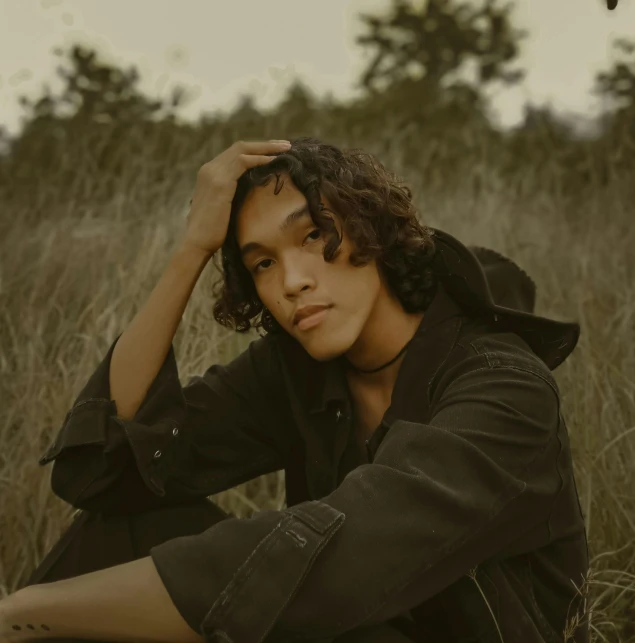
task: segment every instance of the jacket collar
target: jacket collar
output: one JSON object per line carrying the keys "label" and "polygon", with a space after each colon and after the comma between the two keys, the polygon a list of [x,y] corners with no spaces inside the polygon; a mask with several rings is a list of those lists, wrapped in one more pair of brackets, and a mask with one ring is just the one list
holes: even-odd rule
{"label": "jacket collar", "polygon": [[[533,351],[553,370],[572,352],[578,341],[580,326],[573,322],[562,322],[534,315],[535,286],[529,277],[511,260],[493,251],[476,247],[474,253],[456,238],[438,228],[428,228],[432,231],[436,250],[432,263],[433,272],[438,278],[436,294],[414,335],[427,335],[426,340],[434,343],[434,332],[442,330],[443,323],[458,315],[490,317],[493,324],[501,332],[515,332],[525,340]],[[306,392],[309,414],[326,411],[329,405],[337,402],[341,407],[346,403],[348,386],[346,380],[343,356],[327,362],[317,362],[309,356],[297,340],[287,335],[300,359],[307,359],[306,372],[310,374]],[[406,359],[413,346],[406,351]]]}
{"label": "jacket collar", "polygon": [[[329,405],[336,402],[340,408],[346,403],[348,386],[345,373],[346,368],[343,357],[341,356],[336,359],[321,363],[321,375],[314,380],[314,385],[309,388],[308,392],[309,400],[308,409],[311,414],[326,411]],[[440,283],[434,298],[425,313],[414,335],[418,338],[426,334],[426,341],[434,343],[434,336],[428,333],[440,329],[442,324],[451,318],[462,315],[463,311],[447,293],[444,285]],[[408,359],[408,353],[415,350],[416,340],[407,349],[404,360]]]}
{"label": "jacket collar", "polygon": [[468,314],[482,314],[489,315],[500,331],[514,332],[526,341],[535,354],[553,371],[573,352],[579,338],[580,326],[577,322],[562,322],[533,314],[535,295],[535,284],[513,261],[497,253],[477,247],[474,252],[448,233],[431,227],[435,241],[436,252],[432,264],[435,275],[442,280],[448,291]]}

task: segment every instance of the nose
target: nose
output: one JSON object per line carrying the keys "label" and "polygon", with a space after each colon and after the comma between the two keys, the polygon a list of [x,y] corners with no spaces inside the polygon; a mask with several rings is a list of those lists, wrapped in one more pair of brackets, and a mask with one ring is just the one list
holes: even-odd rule
{"label": "nose", "polygon": [[304,291],[315,287],[315,279],[312,272],[307,264],[301,261],[297,261],[289,260],[283,267],[283,278],[284,282],[283,287],[286,296],[292,298],[296,297]]}

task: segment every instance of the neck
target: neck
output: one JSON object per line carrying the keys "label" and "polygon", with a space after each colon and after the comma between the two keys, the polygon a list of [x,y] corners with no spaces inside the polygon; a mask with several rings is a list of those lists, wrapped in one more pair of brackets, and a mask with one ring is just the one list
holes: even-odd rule
{"label": "neck", "polygon": [[421,322],[424,313],[406,313],[397,298],[389,295],[380,297],[357,340],[345,355],[348,364],[347,375],[349,382],[372,387],[392,389],[405,354],[401,354],[393,363],[373,373],[362,372],[373,370],[393,360],[412,338]]}

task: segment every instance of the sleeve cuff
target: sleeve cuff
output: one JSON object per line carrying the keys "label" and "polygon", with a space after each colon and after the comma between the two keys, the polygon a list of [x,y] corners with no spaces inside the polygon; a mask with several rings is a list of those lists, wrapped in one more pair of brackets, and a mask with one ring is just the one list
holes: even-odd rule
{"label": "sleeve cuff", "polygon": [[[115,412],[114,402],[106,399],[88,399],[76,405],[67,414],[62,427],[53,443],[39,459],[38,464],[44,465],[55,459],[64,448],[86,445],[105,445],[107,436],[106,429],[108,415]],[[82,431],[77,431],[72,428],[78,423],[82,423]],[[91,417],[91,422],[84,422],[87,414]]]}
{"label": "sleeve cuff", "polygon": [[[280,614],[295,595],[319,554],[343,524],[346,515],[328,504],[311,500],[282,511],[262,511],[249,519],[229,518],[198,535],[176,538],[151,548],[150,554],[167,591],[184,620],[207,641],[242,641],[246,643],[260,643],[274,626]],[[200,570],[196,577],[191,571],[195,569]],[[252,601],[253,596],[258,596],[258,601]]]}

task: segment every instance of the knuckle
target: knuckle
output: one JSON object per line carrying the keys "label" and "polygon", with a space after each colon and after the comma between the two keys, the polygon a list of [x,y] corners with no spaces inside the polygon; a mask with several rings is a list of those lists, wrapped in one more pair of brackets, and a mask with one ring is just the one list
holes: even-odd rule
{"label": "knuckle", "polygon": [[217,174],[219,173],[213,173],[208,176],[208,182],[212,187],[216,187],[220,186],[223,182],[222,178]]}
{"label": "knuckle", "polygon": [[203,166],[199,171],[199,176],[203,177],[207,181],[215,182],[218,173],[216,168],[208,164]]}

